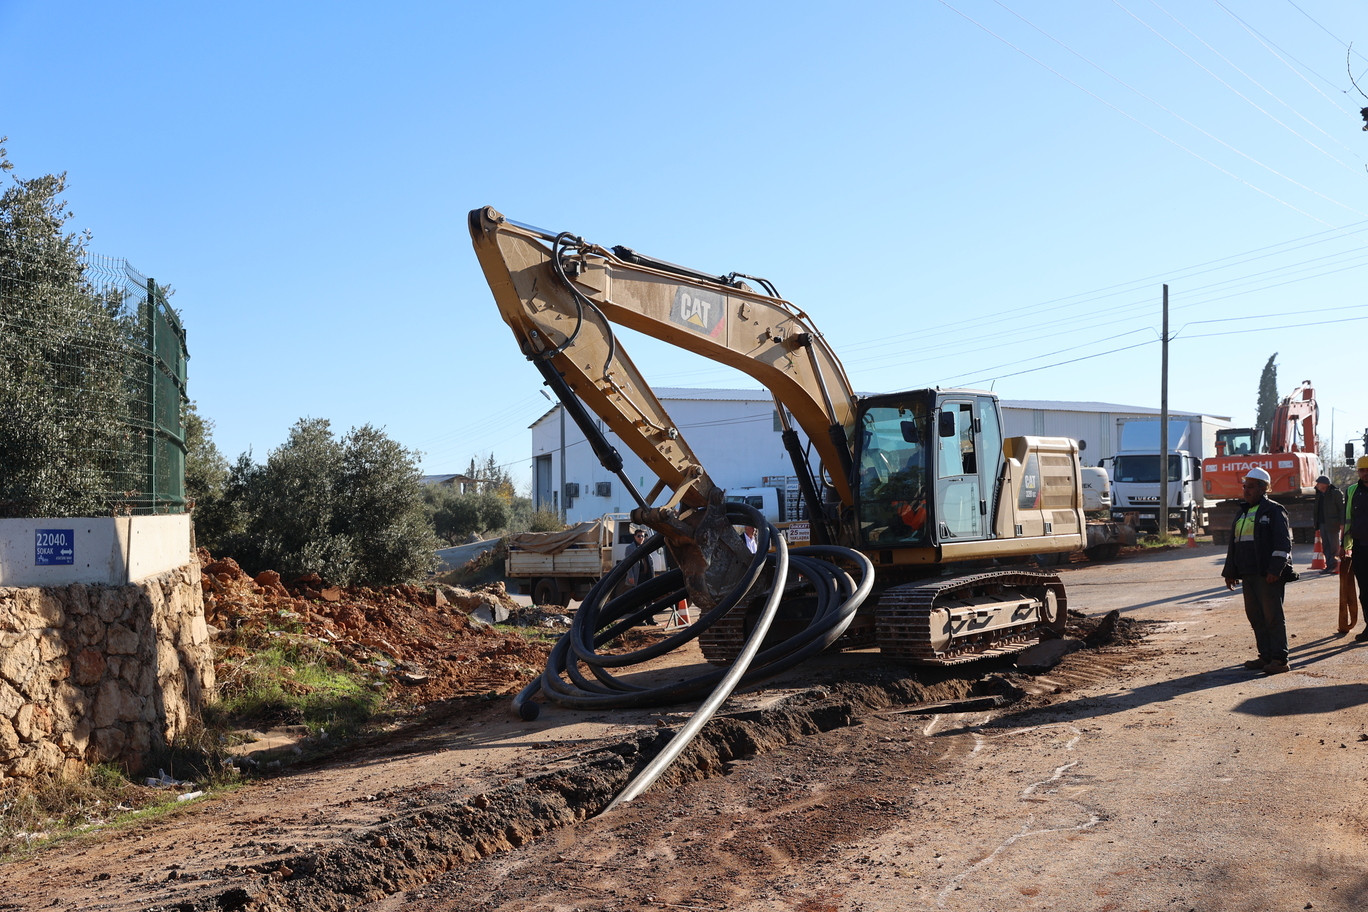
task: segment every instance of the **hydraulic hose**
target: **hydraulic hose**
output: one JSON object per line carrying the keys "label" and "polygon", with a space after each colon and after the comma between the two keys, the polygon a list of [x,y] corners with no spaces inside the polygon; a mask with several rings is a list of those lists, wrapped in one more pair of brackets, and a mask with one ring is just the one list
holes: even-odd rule
{"label": "hydraulic hose", "polygon": [[[789,549],[778,541],[774,555],[767,552],[780,533],[755,509],[742,503],[727,504],[729,520],[757,528],[757,552],[743,577],[718,605],[685,629],[649,646],[623,654],[599,654],[596,649],[686,597],[681,570],[670,570],[612,600],[608,597],[634,562],[664,546],[663,536],[655,534],[594,586],[577,611],[570,631],[554,645],[542,675],[516,695],[512,707],[525,719],[535,719],[540,709],[532,699],[539,692],[558,705],[581,710],[656,706],[693,701],[716,689],[736,669],[742,669],[732,687],[750,685],[772,678],[826,649],[843,634],[874,583],[874,567],[867,557],[851,549],[826,545]],[[632,666],[667,653],[692,640],[742,602],[760,596],[754,589],[768,565],[773,570],[768,602],[738,661],[730,668],[717,668],[687,679],[649,688],[626,682],[608,670]],[[816,595],[816,610],[806,628],[783,641],[758,652],[792,575],[807,581]],[[837,561],[857,567],[858,582]]]}

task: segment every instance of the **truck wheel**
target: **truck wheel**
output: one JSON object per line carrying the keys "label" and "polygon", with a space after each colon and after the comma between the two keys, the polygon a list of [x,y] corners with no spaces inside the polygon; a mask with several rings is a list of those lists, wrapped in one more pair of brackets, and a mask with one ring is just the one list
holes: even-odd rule
{"label": "truck wheel", "polygon": [[1101,561],[1112,560],[1118,557],[1122,546],[1118,543],[1113,542],[1098,545],[1084,550],[1090,561]]}
{"label": "truck wheel", "polygon": [[559,604],[559,589],[554,579],[548,578],[538,579],[533,587],[532,600],[533,604],[538,606]]}

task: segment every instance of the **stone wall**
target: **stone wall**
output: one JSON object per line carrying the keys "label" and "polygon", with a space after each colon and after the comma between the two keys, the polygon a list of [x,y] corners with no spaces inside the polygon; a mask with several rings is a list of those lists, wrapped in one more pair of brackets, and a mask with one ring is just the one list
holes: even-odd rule
{"label": "stone wall", "polygon": [[181,734],[215,687],[213,661],[204,614],[198,561],[128,586],[74,584],[48,588],[0,588],[0,788],[46,773],[75,773],[88,764],[113,761],[135,772],[149,753]]}

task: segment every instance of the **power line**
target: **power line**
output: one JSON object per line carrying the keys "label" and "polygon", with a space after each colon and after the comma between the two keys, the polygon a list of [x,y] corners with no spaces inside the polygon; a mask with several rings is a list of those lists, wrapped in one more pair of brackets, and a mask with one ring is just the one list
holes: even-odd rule
{"label": "power line", "polygon": [[1223,10],[1280,62],[1315,90],[1341,112],[1346,114],[1351,113],[1341,106],[1337,100],[1323,92],[1283,59],[1284,55],[1315,75],[1328,85],[1338,88],[1337,84],[1323,76],[1272,42],[1234,13],[1219,0],[1212,1]]}
{"label": "power line", "polygon": [[[1019,14],[1007,7],[999,0],[993,0],[996,4],[1105,75],[1208,138],[1275,175],[1327,201],[1360,215],[1366,214],[1322,194],[1267,165],[1212,134],[1135,88],[1057,39]],[[1141,126],[1216,169],[1264,195],[1322,224],[1329,223],[1298,208],[1249,182],[1203,157],[1075,82],[953,7],[945,0],[938,1],[1052,73]]]}
{"label": "power line", "polygon": [[[1288,0],[1289,4],[1299,11],[1309,20],[1328,35],[1335,40],[1342,46],[1351,49],[1351,45],[1347,44],[1304,10],[1296,3],[1292,0]],[[1368,61],[1368,57],[1364,57],[1362,53],[1354,52],[1363,60]]]}
{"label": "power line", "polygon": [[[1349,152],[1362,160],[1360,156],[1337,138],[1317,125],[1260,83],[1171,14],[1154,0],[1148,1],[1238,73],[1272,98],[1314,128]],[[1362,176],[1354,169],[1333,156],[1276,118],[1221,79],[1142,20],[1135,18],[1170,45],[1219,81],[1242,99],[1299,138],[1357,176]],[[1134,17],[1130,10],[1121,8]],[[1112,1],[1120,6],[1116,0]]]}

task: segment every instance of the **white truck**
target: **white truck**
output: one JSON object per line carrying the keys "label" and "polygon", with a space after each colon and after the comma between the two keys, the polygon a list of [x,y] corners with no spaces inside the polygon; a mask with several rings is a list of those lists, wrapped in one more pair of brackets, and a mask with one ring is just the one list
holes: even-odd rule
{"label": "white truck", "polygon": [[1141,529],[1159,531],[1161,463],[1167,462],[1166,478],[1169,491],[1168,527],[1187,528],[1190,524],[1196,532],[1207,526],[1211,505],[1206,501],[1200,480],[1202,459],[1215,452],[1215,432],[1228,424],[1215,421],[1208,416],[1170,418],[1167,460],[1160,460],[1161,421],[1154,417],[1117,419],[1120,448],[1109,461],[1112,490],[1111,517],[1122,521],[1127,514],[1134,514]]}
{"label": "white truck", "polygon": [[726,489],[724,501],[745,503],[761,512],[767,520],[773,523],[790,522],[802,519],[801,498],[797,476],[765,476],[759,486],[735,487]]}
{"label": "white truck", "polygon": [[[562,532],[529,532],[512,535],[508,538],[505,575],[520,594],[531,595],[535,605],[567,605],[571,599],[583,599],[595,582],[611,570],[635,546],[632,539],[633,527],[626,513],[611,513],[592,521],[580,523]],[[659,572],[664,569],[659,551],[652,555],[654,568]]]}
{"label": "white truck", "polygon": [[1085,514],[1105,511],[1109,512],[1112,505],[1111,488],[1107,471],[1101,467],[1091,467],[1083,466],[1080,471],[1083,494],[1083,507]]}

